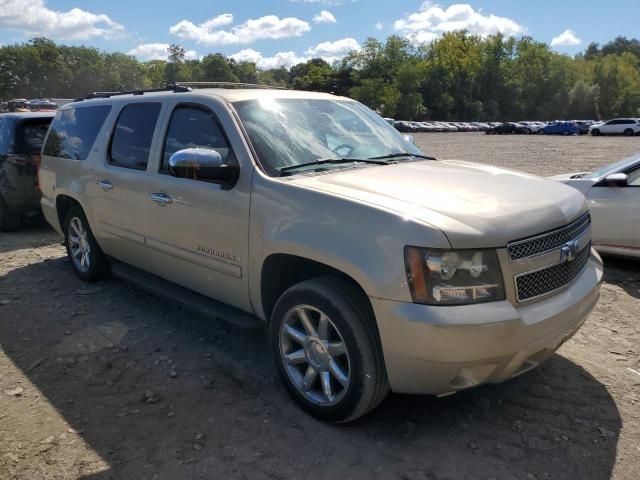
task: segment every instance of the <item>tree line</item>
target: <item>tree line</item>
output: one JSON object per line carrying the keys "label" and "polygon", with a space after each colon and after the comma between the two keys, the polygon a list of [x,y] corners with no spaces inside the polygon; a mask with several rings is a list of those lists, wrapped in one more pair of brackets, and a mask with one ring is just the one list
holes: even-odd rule
{"label": "tree line", "polygon": [[516,38],[497,35],[482,37],[463,31],[449,32],[429,44],[417,45],[402,37],[392,35],[383,42],[370,38],[357,50],[331,65],[322,59],[315,58],[291,67],[261,70],[252,62],[238,62],[219,53],[210,54],[196,60],[186,59],[184,47],[172,44],[168,50],[168,59],[143,62],[122,53],[108,53],[91,47],[59,45],[45,38],[36,38],[25,43],[0,47],[0,100],[19,97],[34,98],[73,98],[95,91],[115,91],[157,87],[176,81],[221,81],[253,83],[298,89],[330,92],[355,98],[387,117],[409,120],[512,120],[591,119],[621,116],[640,116],[640,40],[619,37],[601,47],[593,42],[583,53],[573,57],[553,52],[549,46],[530,37]]}

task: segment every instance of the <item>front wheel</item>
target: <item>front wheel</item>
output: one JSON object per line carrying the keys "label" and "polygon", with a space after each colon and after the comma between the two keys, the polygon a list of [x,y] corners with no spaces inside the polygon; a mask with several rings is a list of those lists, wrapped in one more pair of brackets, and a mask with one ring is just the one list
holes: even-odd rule
{"label": "front wheel", "polygon": [[545,135],[545,131],[542,129],[541,128],[538,132],[539,135]]}
{"label": "front wheel", "polygon": [[600,134],[600,130],[598,129],[594,129],[591,131],[591,135],[594,136],[599,136]]}
{"label": "front wheel", "polygon": [[279,299],[272,314],[270,326],[270,345],[280,375],[290,395],[305,411],[322,420],[333,422],[347,422],[356,419],[376,407],[388,393],[389,386],[374,318],[366,299],[353,285],[339,278],[322,277],[302,282],[288,289]]}
{"label": "front wheel", "polygon": [[64,225],[65,243],[68,256],[75,273],[82,279],[90,282],[99,280],[108,276],[110,270],[108,261],[104,254],[97,243],[93,235],[83,210],[79,207],[72,207],[69,211],[65,219]]}

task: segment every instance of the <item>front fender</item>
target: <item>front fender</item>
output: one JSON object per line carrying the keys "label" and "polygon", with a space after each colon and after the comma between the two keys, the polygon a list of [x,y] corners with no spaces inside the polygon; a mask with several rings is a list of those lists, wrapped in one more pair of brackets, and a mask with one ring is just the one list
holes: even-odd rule
{"label": "front fender", "polygon": [[410,218],[406,218],[383,208],[296,184],[295,181],[274,180],[257,173],[254,177],[251,209],[249,279],[250,295],[255,311],[262,315],[263,309],[261,298],[262,267],[268,256],[280,253],[294,255],[321,263],[339,271],[354,279],[368,296],[399,301],[412,301],[407,285],[404,261],[404,246],[409,245],[421,245],[436,248],[451,248],[444,233],[431,226]]}

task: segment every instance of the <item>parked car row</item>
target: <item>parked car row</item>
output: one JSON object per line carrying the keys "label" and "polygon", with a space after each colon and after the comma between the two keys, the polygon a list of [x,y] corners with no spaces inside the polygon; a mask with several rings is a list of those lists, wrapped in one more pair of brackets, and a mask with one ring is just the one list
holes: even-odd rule
{"label": "parked car row", "polygon": [[590,134],[595,136],[602,135],[623,135],[627,136],[640,135],[640,118],[618,118],[607,121],[581,120],[558,120],[549,122],[535,121],[505,122],[449,122],[431,121],[427,122],[405,121],[397,121],[386,117],[387,122],[403,133],[429,132],[476,132],[481,131],[487,134],[530,134],[553,135],[575,135]]}
{"label": "parked car row", "polygon": [[482,122],[443,122],[433,121],[425,122],[403,121],[393,121],[393,126],[401,132],[405,133],[428,132],[472,132],[485,131],[489,130],[492,126],[491,124]]}

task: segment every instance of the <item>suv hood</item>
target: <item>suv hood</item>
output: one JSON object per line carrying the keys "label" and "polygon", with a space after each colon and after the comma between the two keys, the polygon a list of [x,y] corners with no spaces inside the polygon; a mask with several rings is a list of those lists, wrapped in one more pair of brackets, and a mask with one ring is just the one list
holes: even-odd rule
{"label": "suv hood", "polygon": [[394,211],[406,218],[429,224],[441,230],[448,238],[453,248],[470,248],[503,247],[511,241],[541,233],[567,224],[587,210],[585,199],[578,191],[563,184],[520,172],[481,164],[452,160],[406,162],[384,166],[372,166],[309,176],[297,176],[294,183]]}

